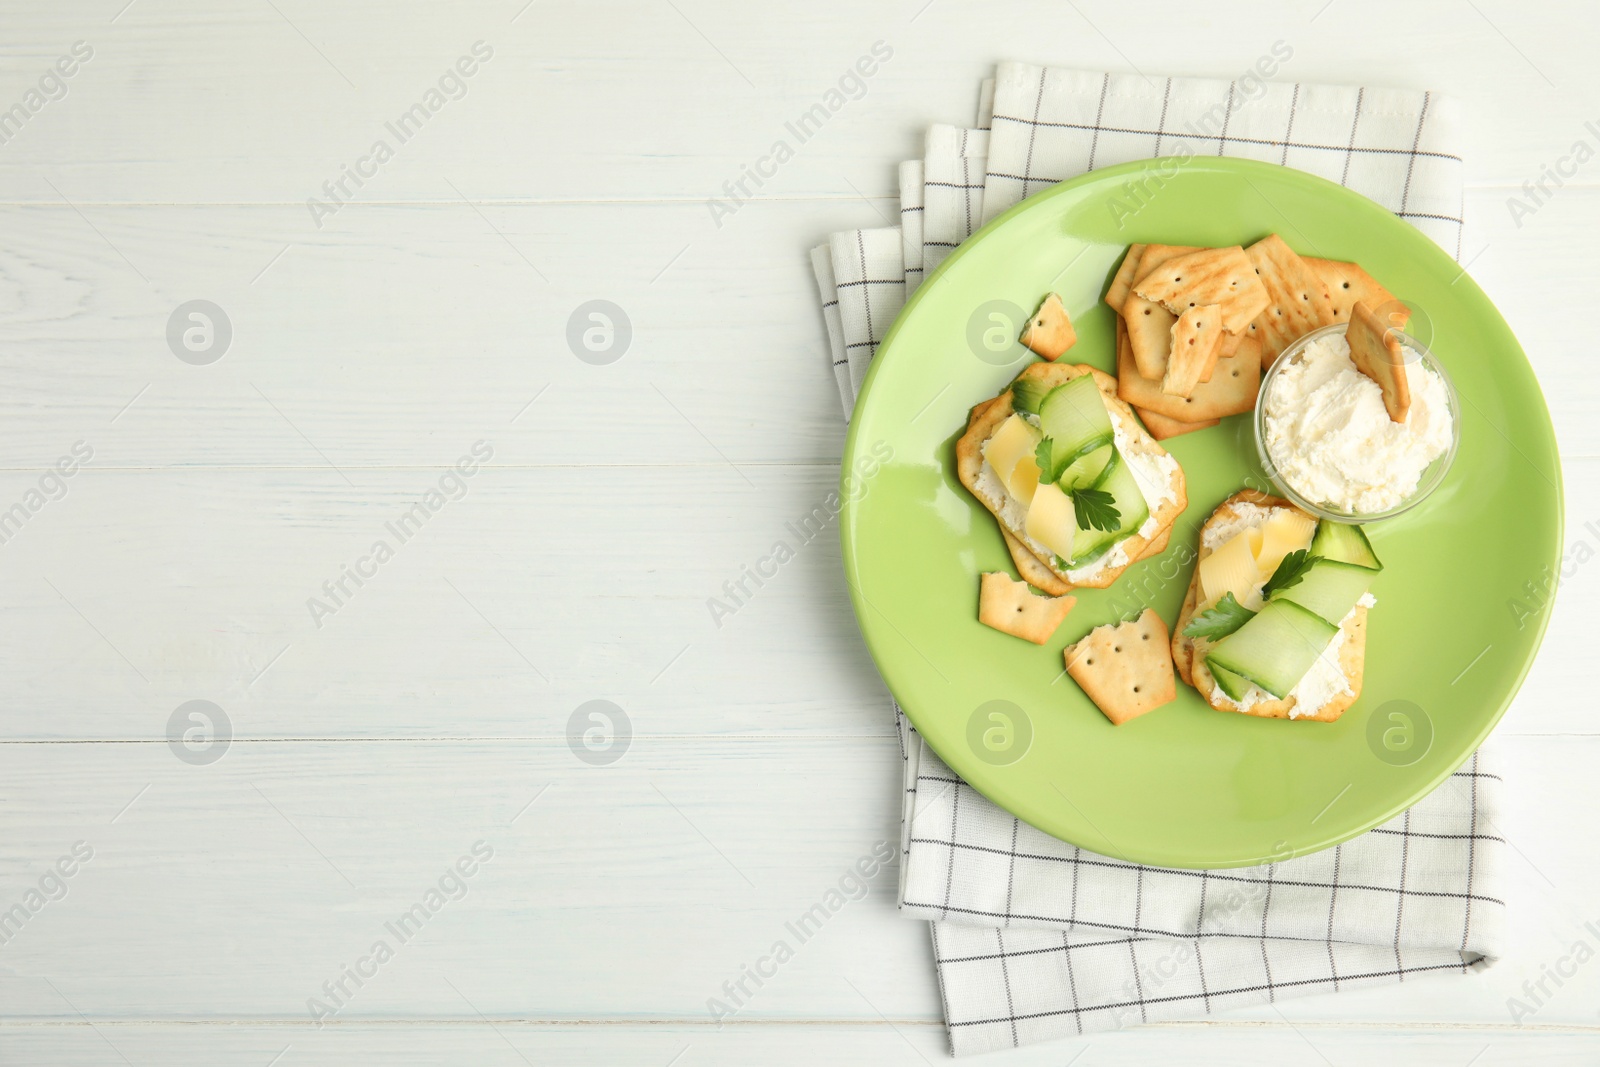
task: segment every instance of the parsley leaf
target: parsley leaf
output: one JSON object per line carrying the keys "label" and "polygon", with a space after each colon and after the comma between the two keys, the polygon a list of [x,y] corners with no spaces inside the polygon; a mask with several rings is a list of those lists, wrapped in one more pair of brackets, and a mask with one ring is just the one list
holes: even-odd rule
{"label": "parsley leaf", "polygon": [[1257,613],[1242,606],[1235,598],[1232,592],[1227,592],[1215,605],[1193,617],[1183,632],[1184,636],[1201,637],[1217,640],[1236,631]]}
{"label": "parsley leaf", "polygon": [[1050,484],[1058,482],[1072,458],[1064,454],[1057,460],[1053,438],[1043,437],[1036,447],[1035,461],[1040,470],[1040,484]]}
{"label": "parsley leaf", "polygon": [[1090,528],[1106,531],[1118,530],[1121,519],[1120,510],[1115,506],[1113,494],[1104,490],[1082,488],[1072,494],[1077,524],[1081,530]]}
{"label": "parsley leaf", "polygon": [[1302,581],[1312,565],[1321,561],[1323,557],[1316,555],[1311,555],[1306,548],[1288,553],[1280,562],[1269,581],[1262,588],[1263,599],[1269,599],[1276,593],[1290,588]]}

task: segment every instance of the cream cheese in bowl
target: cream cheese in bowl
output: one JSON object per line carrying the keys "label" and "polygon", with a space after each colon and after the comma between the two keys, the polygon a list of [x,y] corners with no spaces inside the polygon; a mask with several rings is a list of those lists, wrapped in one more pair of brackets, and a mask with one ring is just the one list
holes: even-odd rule
{"label": "cream cheese in bowl", "polygon": [[1434,358],[1414,339],[1401,335],[1410,403],[1404,422],[1394,423],[1385,409],[1381,386],[1355,367],[1345,335],[1346,325],[1341,323],[1312,332],[1283,352],[1262,383],[1256,419],[1257,445],[1272,480],[1297,504],[1336,520],[1355,521],[1391,516],[1419,502],[1442,478],[1456,445],[1458,422],[1453,388]]}

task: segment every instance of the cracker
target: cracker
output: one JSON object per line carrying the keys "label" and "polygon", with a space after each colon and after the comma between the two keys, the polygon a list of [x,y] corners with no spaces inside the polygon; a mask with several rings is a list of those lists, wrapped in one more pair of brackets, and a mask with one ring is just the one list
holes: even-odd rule
{"label": "cracker", "polygon": [[[1127,323],[1136,363],[1143,375],[1158,381],[1164,372],[1171,341],[1170,332],[1177,316],[1158,303],[1145,299],[1130,291],[1120,310]],[[1169,260],[1199,250],[1194,246],[1146,245],[1137,269],[1140,274],[1153,270]],[[1136,277],[1134,287],[1140,282]]]}
{"label": "cracker", "polygon": [[1215,366],[1218,360],[1223,336],[1224,313],[1217,304],[1206,304],[1188,308],[1180,314],[1173,329],[1171,350],[1160,388],[1165,394],[1189,398],[1206,368]]}
{"label": "cracker", "polygon": [[1170,259],[1144,274],[1133,288],[1137,295],[1161,304],[1169,311],[1180,316],[1190,308],[1215,304],[1220,310],[1224,329],[1231,333],[1241,333],[1268,305],[1268,296],[1251,260],[1240,246],[1203,249]]}
{"label": "cracker", "polygon": [[1066,671],[1113,724],[1119,725],[1175,700],[1176,690],[1167,627],[1153,609],[1147,608],[1136,620],[1098,627],[1064,650]]}
{"label": "cracker", "polygon": [[1146,248],[1145,244],[1136,243],[1130,245],[1117,271],[1113,276],[1104,300],[1112,309],[1120,314],[1139,266],[1140,260]]}
{"label": "cracker", "polygon": [[1302,257],[1321,279],[1329,295],[1335,321],[1348,322],[1354,302],[1363,302],[1390,326],[1401,329],[1407,325],[1412,311],[1356,263],[1308,257]]}
{"label": "cracker", "polygon": [[1410,404],[1409,385],[1407,380],[1403,349],[1398,339],[1364,303],[1358,302],[1353,305],[1350,321],[1346,333],[1351,359],[1357,369],[1377,383],[1382,390],[1384,405],[1392,422],[1405,423]]}
{"label": "cracker", "polygon": [[[1059,577],[1024,544],[1002,525],[1000,531],[1005,544],[1021,579],[1043,592],[1052,596],[1060,596],[1070,592],[1073,587]],[[1152,558],[1166,551],[1169,545],[1172,525],[1168,524],[1155,532],[1135,561]]]}
{"label": "cracker", "polygon": [[[1105,566],[1075,581],[1069,577],[1070,570],[1057,567],[1052,554],[1044,546],[1035,544],[1021,530],[1007,527],[1004,517],[1007,498],[1003,488],[994,483],[992,473],[986,478],[982,445],[1014,410],[1009,389],[1000,396],[974,407],[966,432],[955,442],[956,475],[967,490],[995,516],[998,522],[1061,581],[1075,587],[1108,588],[1132,562],[1143,558],[1151,543],[1155,542],[1187,506],[1186,481],[1181,467],[1173,468],[1167,488],[1170,495],[1150,511],[1155,524],[1149,536],[1136,533],[1120,542],[1129,562]],[[1116,397],[1117,381],[1109,374],[1084,364],[1037,362],[1026,367],[1021,374],[1051,387],[1086,373],[1093,376],[1115,424],[1121,428],[1122,439],[1131,455],[1166,456],[1166,451],[1137,420],[1129,406]]]}
{"label": "cracker", "polygon": [[1252,410],[1259,387],[1260,375],[1259,345],[1248,336],[1240,345],[1232,357],[1219,357],[1212,380],[1195,386],[1189,397],[1172,396],[1162,392],[1159,380],[1146,379],[1138,373],[1130,351],[1119,354],[1117,388],[1119,397],[1130,404],[1183,422],[1202,422]]}
{"label": "cracker", "polygon": [[1183,631],[1197,611],[1200,595],[1199,560],[1209,556],[1211,551],[1203,545],[1203,534],[1213,523],[1233,521],[1240,514],[1233,510],[1233,505],[1244,503],[1265,507],[1290,507],[1289,501],[1251,489],[1242,489],[1223,501],[1201,526],[1197,534],[1199,546],[1189,588],[1172,631],[1171,652],[1178,675],[1185,683],[1193,686],[1192,668],[1196,639],[1184,636]]}
{"label": "cracker", "polygon": [[1172,523],[1160,529],[1149,541],[1144,550],[1138,557],[1139,560],[1149,559],[1159,555],[1165,551],[1169,545],[1172,528]]}
{"label": "cracker", "polygon": [[[1227,498],[1201,526],[1198,536],[1202,538],[1191,583],[1171,635],[1171,653],[1177,675],[1196,690],[1216,710],[1267,718],[1287,719],[1295,703],[1294,698],[1265,700],[1243,710],[1217,687],[1203,659],[1211,644],[1204,638],[1188,638],[1182,632],[1196,614],[1200,595],[1198,562],[1211,554],[1203,543],[1203,532],[1214,524],[1233,522],[1239,516],[1233,505],[1244,503],[1265,507],[1293,507],[1287,500],[1246,489]],[[1364,673],[1367,608],[1359,607],[1344,623],[1345,639],[1339,654],[1341,668],[1349,681],[1351,692],[1338,696],[1312,716],[1300,716],[1299,721],[1333,722],[1360,696]]]}
{"label": "cracker", "polygon": [[1010,635],[1041,645],[1050,638],[1076,602],[1072,596],[1053,597],[1036,595],[1025,581],[1013,581],[1006,573],[990,572],[981,574],[978,620],[983,624]]}
{"label": "cracker", "polygon": [[1221,343],[1209,363],[1201,370],[1200,382],[1209,382],[1215,369],[1216,363],[1219,358],[1233,356],[1245,339],[1247,331],[1236,333],[1230,333],[1224,332]]}
{"label": "cracker", "polygon": [[1153,437],[1160,441],[1198,430],[1209,428],[1220,424],[1220,419],[1216,418],[1192,422],[1181,421],[1141,407],[1135,407],[1135,410]]}
{"label": "cracker", "polygon": [[1077,337],[1069,316],[1058,295],[1052,292],[1048,294],[1022,331],[1019,342],[1045,359],[1055,361],[1076,343]]}
{"label": "cracker", "polygon": [[1001,534],[1018,572],[1023,581],[1052,596],[1060,596],[1070,592],[1072,586],[1060,578],[1005,527],[1001,525]]}
{"label": "cracker", "polygon": [[1283,350],[1304,334],[1335,321],[1331,300],[1316,272],[1275,233],[1249,247],[1246,252],[1254,266],[1269,297],[1269,304],[1250,325],[1249,331],[1260,340],[1262,366],[1269,366]]}

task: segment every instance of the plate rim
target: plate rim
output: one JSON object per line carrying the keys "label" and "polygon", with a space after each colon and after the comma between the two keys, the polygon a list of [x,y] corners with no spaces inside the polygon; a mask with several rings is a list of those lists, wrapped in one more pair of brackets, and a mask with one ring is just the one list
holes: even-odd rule
{"label": "plate rim", "polygon": [[[968,785],[1012,816],[1061,841],[1095,852],[1034,822],[1000,797],[961,774],[959,766],[970,762],[959,757],[953,762],[917,724],[917,717],[900,698],[880,664],[880,653],[865,621],[869,605],[860,590],[854,531],[859,501],[847,490],[858,453],[863,411],[886,360],[878,356],[891,345],[944,275],[984,240],[1024,213],[1042,210],[1054,198],[1091,183],[1146,172],[1158,166],[1178,166],[1180,174],[1194,166],[1197,157],[1167,155],[1099,168],[1060,182],[1011,206],[964,241],[918,286],[880,342],[855,399],[842,453],[838,486],[842,503],[839,525],[842,569],[858,630],[879,675],[897,705],[937,755]],[[1459,758],[1452,757],[1443,769],[1377,817],[1323,836],[1290,852],[1231,856],[1208,862],[1175,862],[1169,857],[1117,854],[1106,848],[1099,853],[1132,863],[1189,870],[1229,869],[1253,866],[1316,853],[1353,839],[1399,815],[1428,796],[1473,758],[1518,695],[1540,653],[1553,612],[1553,597],[1541,609],[1530,648],[1494,713],[1489,715]],[[1542,410],[1541,437],[1553,460],[1555,519],[1552,544],[1545,546],[1545,554],[1559,566],[1566,525],[1564,480],[1561,471],[1559,443],[1540,381],[1520,342],[1502,313],[1466,269],[1426,234],[1416,230],[1429,250],[1423,257],[1438,255],[1460,272],[1453,285],[1468,284],[1468,299],[1480,301],[1498,319],[1527,369]],[[1408,225],[1403,218],[1359,192],[1309,172],[1259,160],[1221,156],[1203,158],[1202,166],[1214,172],[1233,173],[1248,182],[1250,172],[1304,182],[1322,194],[1345,200],[1363,211],[1378,211]]]}

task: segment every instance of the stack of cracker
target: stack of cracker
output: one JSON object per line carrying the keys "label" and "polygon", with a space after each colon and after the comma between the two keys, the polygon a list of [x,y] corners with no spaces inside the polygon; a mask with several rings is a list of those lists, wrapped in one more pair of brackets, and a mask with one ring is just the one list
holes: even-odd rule
{"label": "stack of cracker", "polygon": [[1275,233],[1251,245],[1219,248],[1156,244],[1132,244],[1110,284],[1105,299],[1118,315],[1116,327],[1118,396],[1133,407],[1158,441],[1215,425],[1224,417],[1253,410],[1262,374],[1291,343],[1312,330],[1348,319],[1357,301],[1380,310],[1390,325],[1403,328],[1408,312],[1357,264],[1301,257]]}

